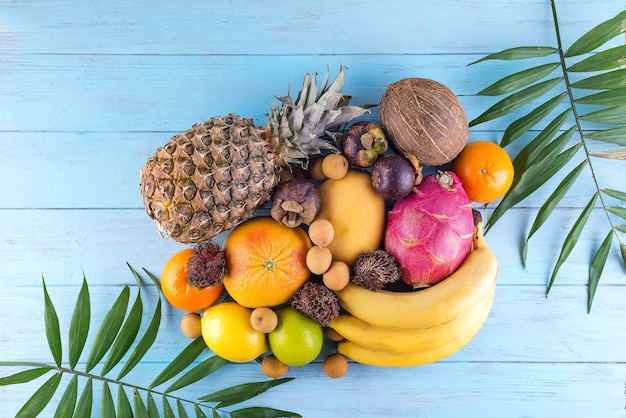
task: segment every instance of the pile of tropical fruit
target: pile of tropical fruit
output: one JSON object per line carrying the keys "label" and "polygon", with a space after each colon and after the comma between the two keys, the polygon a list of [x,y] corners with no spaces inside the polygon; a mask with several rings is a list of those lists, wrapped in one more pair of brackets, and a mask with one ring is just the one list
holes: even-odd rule
{"label": "pile of tropical fruit", "polygon": [[[291,366],[304,366],[320,356],[323,346],[332,346],[321,366],[331,378],[345,375],[349,359],[359,363],[387,367],[410,367],[434,362],[461,349],[479,331],[490,312],[495,291],[497,261],[484,240],[480,213],[472,207],[472,202],[486,203],[500,198],[511,185],[514,170],[507,152],[492,142],[470,141],[466,116],[458,98],[444,84],[425,78],[408,78],[389,85],[380,102],[380,123],[359,119],[371,106],[350,106],[348,96],[343,95],[344,67],[330,84],[327,75],[318,87],[316,75],[306,75],[298,97],[278,97],[280,104],[272,107],[265,126],[257,126],[253,120],[230,114],[195,125],[157,150],[141,170],[140,186],[146,211],[156,222],[160,234],[190,246],[169,258],[161,273],[161,287],[168,302],[187,313],[180,324],[185,336],[203,339],[214,353],[233,362],[260,360],[263,372],[272,378],[284,375]],[[220,246],[212,240],[221,233],[224,238]]]}

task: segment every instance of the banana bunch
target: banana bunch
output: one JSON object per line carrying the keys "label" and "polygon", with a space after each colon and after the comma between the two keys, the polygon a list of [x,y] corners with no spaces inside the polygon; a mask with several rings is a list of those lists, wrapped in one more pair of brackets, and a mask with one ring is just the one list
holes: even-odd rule
{"label": "banana bunch", "polygon": [[414,292],[371,291],[351,283],[343,289],[336,292],[342,307],[348,312],[337,316],[330,326],[345,338],[338,343],[337,351],[359,363],[384,367],[411,367],[435,362],[461,349],[478,333],[490,312],[495,292],[498,267],[497,260],[486,244],[482,230],[482,222],[476,226],[472,250],[458,269],[443,281],[429,288]]}

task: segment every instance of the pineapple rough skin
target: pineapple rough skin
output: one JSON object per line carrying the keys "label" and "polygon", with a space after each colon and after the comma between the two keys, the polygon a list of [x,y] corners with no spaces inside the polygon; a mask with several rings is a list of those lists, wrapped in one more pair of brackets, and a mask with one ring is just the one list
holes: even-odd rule
{"label": "pineapple rough skin", "polygon": [[280,166],[270,148],[268,128],[255,127],[252,119],[229,114],[223,117],[214,117],[203,123],[195,125],[181,135],[174,136],[166,145],[158,149],[142,168],[140,176],[140,187],[146,212],[157,224],[157,231],[165,238],[171,238],[182,243],[197,243],[212,239],[216,235],[231,228],[251,216],[271,198],[272,191],[278,182]]}

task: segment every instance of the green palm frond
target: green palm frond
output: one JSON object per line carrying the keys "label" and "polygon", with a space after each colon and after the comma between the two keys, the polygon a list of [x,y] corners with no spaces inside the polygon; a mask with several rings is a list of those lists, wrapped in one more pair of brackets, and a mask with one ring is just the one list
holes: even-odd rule
{"label": "green palm frond", "polygon": [[[17,417],[35,417],[47,408],[54,408],[54,417],[85,417],[94,414],[103,417],[207,417],[207,412],[214,417],[299,417],[296,413],[268,407],[247,407],[236,409],[223,409],[253,398],[276,386],[289,382],[294,378],[274,379],[234,385],[202,396],[196,399],[186,399],[183,395],[172,393],[201,381],[230,362],[216,355],[199,360],[208,350],[202,337],[193,340],[148,384],[136,384],[123,379],[137,366],[156,340],[161,322],[161,297],[157,299],[152,316],[145,315],[141,287],[142,279],[138,272],[128,265],[137,283],[137,293],[131,305],[131,288],[125,285],[97,329],[91,348],[87,350],[86,342],[91,326],[91,307],[88,283],[85,276],[74,307],[69,329],[67,363],[63,361],[60,321],[43,278],[45,332],[53,361],[51,364],[27,362],[0,362],[0,366],[21,367],[22,371],[0,378],[0,386],[21,384],[44,378],[43,382],[18,412]],[[100,389],[100,411],[92,411],[96,389]],[[55,394],[62,391],[56,408],[50,404]],[[82,368],[77,365],[84,350],[88,356]],[[112,370],[120,364],[121,369],[117,377],[108,377]],[[143,270],[159,289],[158,279],[148,271]],[[63,389],[64,376],[71,377]],[[144,320],[147,324],[140,334]]]}
{"label": "green palm frond", "polygon": [[[563,242],[560,254],[546,288],[548,294],[560,268],[572,251],[594,207],[599,206],[607,221],[608,233],[593,256],[589,266],[587,311],[590,311],[598,283],[614,240],[619,244],[623,264],[626,268],[626,245],[623,239],[626,227],[618,222],[617,218],[626,219],[626,208],[611,205],[611,199],[618,200],[622,206],[626,200],[626,192],[603,188],[594,168],[605,159],[626,160],[626,68],[626,45],[611,46],[606,44],[626,33],[626,10],[598,25],[583,35],[565,50],[562,44],[555,1],[551,1],[556,40],[556,46],[536,46],[512,48],[483,57],[470,65],[492,60],[524,60],[529,66],[499,80],[477,93],[482,96],[504,96],[500,100],[469,123],[473,126],[509,115],[526,105],[540,100],[540,104],[508,125],[500,142],[501,146],[506,147],[524,135],[529,136],[532,128],[543,121],[547,124],[521,150],[514,159],[515,171],[513,185],[496,207],[485,225],[487,231],[510,209],[541,187],[570,163],[577,164],[555,188],[540,209],[521,249],[521,261],[526,265],[529,240],[550,216],[553,210],[585,169],[592,178],[596,189]],[[593,151],[593,144],[610,143],[624,148],[605,151]],[[552,111],[565,107],[563,111],[551,120]],[[575,143],[565,150],[572,139]]]}

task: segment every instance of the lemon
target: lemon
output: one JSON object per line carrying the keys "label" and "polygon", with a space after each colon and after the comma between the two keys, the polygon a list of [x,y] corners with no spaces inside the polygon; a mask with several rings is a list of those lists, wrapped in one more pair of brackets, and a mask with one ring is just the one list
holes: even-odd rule
{"label": "lemon", "polygon": [[268,350],[267,335],[254,330],[250,322],[251,309],[246,308],[235,302],[223,302],[206,308],[202,315],[201,321],[203,338],[207,345],[216,355],[233,362],[247,362],[255,359]]}
{"label": "lemon", "polygon": [[278,324],[276,328],[268,334],[269,346],[276,358],[289,366],[303,366],[311,362],[320,354],[323,343],[323,331],[321,325],[306,315],[288,306],[286,306],[277,310],[278,320]]}

